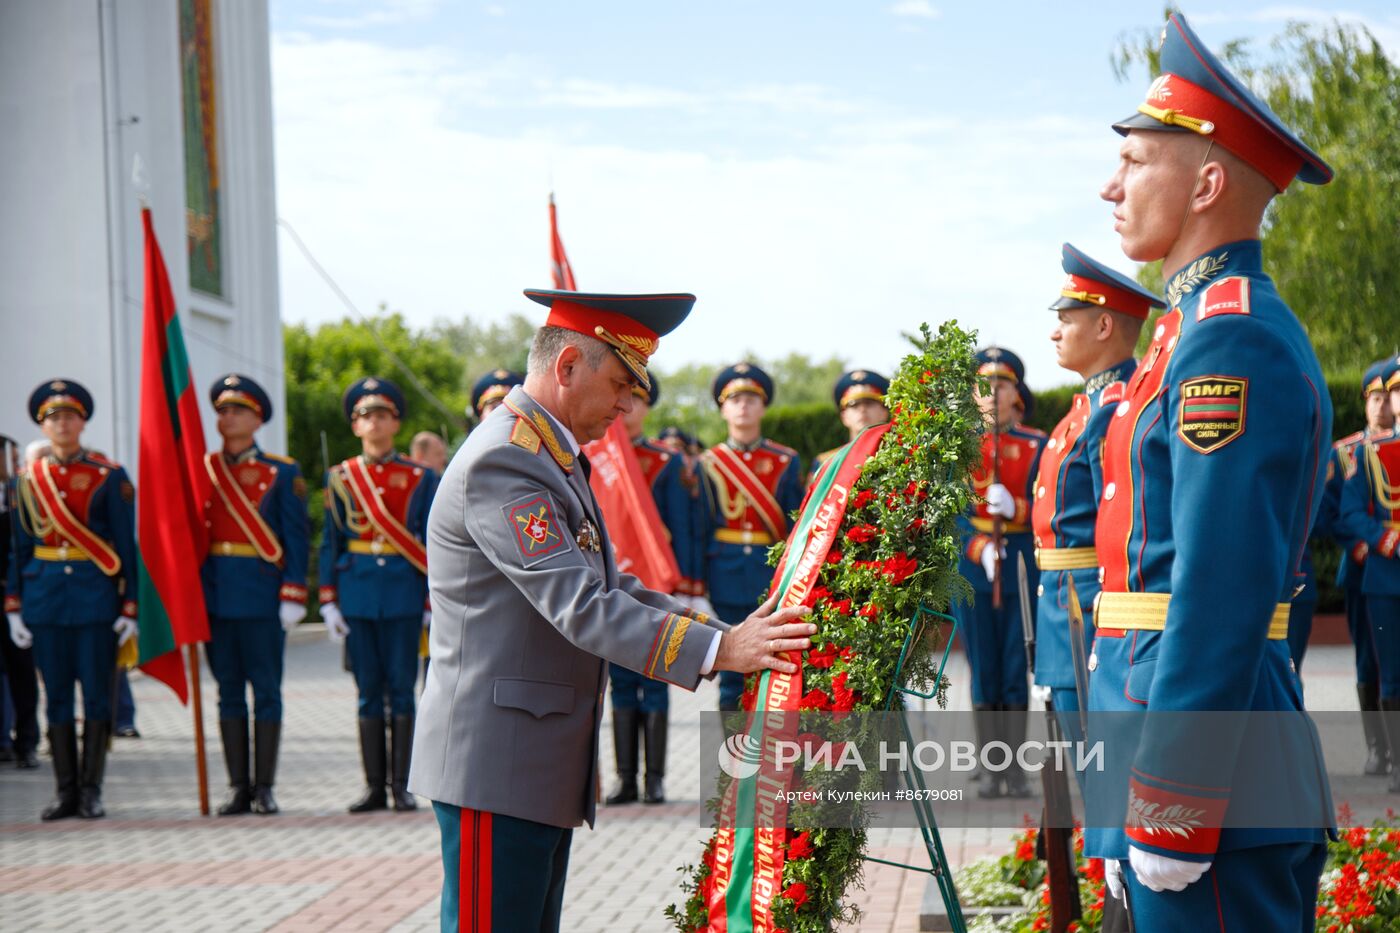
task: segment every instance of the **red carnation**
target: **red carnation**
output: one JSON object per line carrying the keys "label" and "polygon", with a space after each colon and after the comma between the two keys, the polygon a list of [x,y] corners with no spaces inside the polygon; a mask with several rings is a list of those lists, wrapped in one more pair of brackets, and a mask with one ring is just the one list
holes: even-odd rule
{"label": "red carnation", "polygon": [[818,585],[811,590],[810,594],[811,604],[815,605],[825,599],[829,598],[830,594],[829,589],[824,586]]}
{"label": "red carnation", "polygon": [[849,646],[846,646],[840,649],[839,654],[840,658],[848,661],[853,659],[855,655],[853,648]]}
{"label": "red carnation", "polygon": [[796,909],[800,909],[809,899],[805,883],[798,882],[789,886],[783,891],[782,896],[793,901]]}
{"label": "red carnation", "polygon": [[803,696],[800,702],[799,710],[828,710],[831,706],[831,700],[825,692],[819,689],[813,689]]}
{"label": "red carnation", "polygon": [[868,488],[857,493],[851,504],[851,508],[859,509],[867,505],[875,499],[875,493]]}
{"label": "red carnation", "polygon": [[846,687],[848,672],[842,671],[835,676],[832,681],[832,707],[835,711],[844,712],[851,710],[857,698],[856,693]]}
{"label": "red carnation", "polygon": [[842,559],[842,553],[838,550],[832,549],[834,550],[829,551],[826,559],[827,563],[834,564],[840,563]]}
{"label": "red carnation", "polygon": [[904,551],[898,551],[895,556],[886,560],[883,566],[883,571],[888,580],[894,585],[900,585],[914,573],[919,565],[917,559],[909,557]]}
{"label": "red carnation", "polygon": [[819,669],[831,668],[837,658],[837,652],[834,644],[829,643],[823,648],[812,647],[807,654],[807,662],[809,666]]}
{"label": "red carnation", "polygon": [[841,615],[850,616],[852,608],[852,600],[848,598],[838,600],[833,600],[828,602],[829,607]]}
{"label": "red carnation", "polygon": [[790,840],[788,844],[788,859],[795,859],[809,858],[815,851],[810,841],[810,831],[804,831]]}
{"label": "red carnation", "polygon": [[881,611],[879,606],[873,604],[869,604],[862,608],[858,614],[861,616],[872,619],[877,617]]}
{"label": "red carnation", "polygon": [[878,534],[878,530],[873,526],[869,524],[861,524],[853,527],[846,532],[846,537],[853,542],[861,544],[868,543]]}

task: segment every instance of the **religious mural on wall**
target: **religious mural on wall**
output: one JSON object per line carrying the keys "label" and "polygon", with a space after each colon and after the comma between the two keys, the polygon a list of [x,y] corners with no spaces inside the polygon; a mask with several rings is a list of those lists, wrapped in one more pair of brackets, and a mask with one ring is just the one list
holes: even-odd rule
{"label": "religious mural on wall", "polygon": [[225,297],[223,273],[222,233],[215,77],[212,36],[212,0],[179,0],[179,11],[186,190],[186,218],[190,284],[193,289],[219,297]]}

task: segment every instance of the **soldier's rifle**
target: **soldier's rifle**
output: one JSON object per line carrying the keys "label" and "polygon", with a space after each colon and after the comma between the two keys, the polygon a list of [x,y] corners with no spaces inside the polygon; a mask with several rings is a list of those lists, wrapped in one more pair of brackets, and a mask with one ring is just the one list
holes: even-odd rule
{"label": "soldier's rifle", "polygon": [[[993,577],[992,582],[992,606],[996,611],[1002,608],[1001,582],[1002,578],[1002,554],[1004,531],[1004,520],[1000,515],[992,514]],[[992,383],[993,409],[993,450],[992,481],[993,485],[1000,485],[1001,435],[997,385]]]}
{"label": "soldier's rifle", "polygon": [[[1051,912],[1051,933],[1065,933],[1071,923],[1082,918],[1082,914],[1073,847],[1073,812],[1067,774],[1060,765],[1064,759],[1056,755],[1056,763],[1044,762],[1040,771],[1043,797],[1041,828],[1037,843],[1037,856],[1046,860]],[[1029,673],[1035,673],[1035,629],[1032,619],[1030,590],[1024,554],[1017,554],[1018,585],[1023,636]],[[1047,737],[1051,748],[1063,749],[1061,732],[1051,701],[1046,702]]]}

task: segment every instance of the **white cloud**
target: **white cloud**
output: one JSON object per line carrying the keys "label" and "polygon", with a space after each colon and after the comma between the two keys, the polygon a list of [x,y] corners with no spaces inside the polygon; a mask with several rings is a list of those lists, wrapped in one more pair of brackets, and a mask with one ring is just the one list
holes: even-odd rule
{"label": "white cloud", "polygon": [[932,6],[929,0],[901,0],[889,7],[889,12],[896,16],[929,19],[938,19],[942,15],[940,10]]}
{"label": "white cloud", "polygon": [[[983,121],[885,113],[815,87],[791,94],[769,88],[694,94],[566,81],[529,85],[527,62],[468,67],[446,50],[390,50],[367,42],[319,41],[278,35],[273,50],[279,213],[289,220],[362,310],[387,302],[421,325],[439,317],[495,320],[514,310],[539,318],[520,290],[549,283],[546,199],[552,183],[558,198],[562,235],[583,288],[624,292],[683,289],[700,295],[697,311],[679,338],[663,343],[659,366],[737,358],[747,350],[843,356],[856,365],[891,368],[905,348],[899,331],[954,316],[1023,354],[1033,385],[1065,383],[1048,344],[1049,300],[1059,281],[1058,244],[1063,238],[1126,270],[1096,190],[1114,161],[1114,147],[1067,119]],[[756,156],[741,148],[658,142],[634,119],[629,135],[579,131],[587,114],[569,113],[570,126],[543,119],[504,126],[488,116],[544,104],[528,98],[504,102],[501,88],[615,104],[661,106],[671,93],[678,107],[719,106],[713,119],[762,121],[784,103],[845,108],[808,144]],[[285,239],[281,253],[282,313],[292,322],[338,319],[343,309]]]}

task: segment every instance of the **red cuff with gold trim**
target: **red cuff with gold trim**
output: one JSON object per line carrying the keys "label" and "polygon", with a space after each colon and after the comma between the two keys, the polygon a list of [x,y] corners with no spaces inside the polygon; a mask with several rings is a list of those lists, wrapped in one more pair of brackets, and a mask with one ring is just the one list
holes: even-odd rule
{"label": "red cuff with gold trim", "polygon": [[974,562],[980,561],[982,552],[991,542],[991,537],[983,534],[978,534],[970,537],[966,550],[966,555],[968,559]]}
{"label": "red cuff with gold trim", "polygon": [[337,591],[335,586],[320,586],[318,593],[318,600],[320,604],[337,603]]}
{"label": "red cuff with gold trim", "polygon": [[308,593],[307,588],[302,585],[290,583],[284,583],[279,590],[279,600],[285,602],[293,602],[302,604],[306,604]]}
{"label": "red cuff with gold trim", "polygon": [[4,611],[7,613],[15,613],[21,611],[21,600],[18,595],[6,594],[4,601]]}
{"label": "red cuff with gold trim", "polygon": [[1129,781],[1129,800],[1125,832],[1129,839],[1143,846],[1191,855],[1210,855],[1216,852],[1225,815],[1229,802],[1229,788],[1196,787],[1153,778],[1135,769]]}
{"label": "red cuff with gold trim", "polygon": [[1379,540],[1376,550],[1385,557],[1389,558],[1394,556],[1398,544],[1400,544],[1400,529],[1393,528],[1386,531]]}
{"label": "red cuff with gold trim", "polygon": [[1012,521],[1017,524],[1025,524],[1028,520],[1030,513],[1030,502],[1017,496],[1014,500],[1016,508],[1014,517]]}
{"label": "red cuff with gold trim", "polygon": [[1355,564],[1363,564],[1369,551],[1369,547],[1365,541],[1358,541],[1355,546],[1351,549],[1351,558]]}

